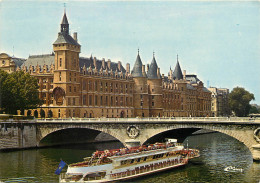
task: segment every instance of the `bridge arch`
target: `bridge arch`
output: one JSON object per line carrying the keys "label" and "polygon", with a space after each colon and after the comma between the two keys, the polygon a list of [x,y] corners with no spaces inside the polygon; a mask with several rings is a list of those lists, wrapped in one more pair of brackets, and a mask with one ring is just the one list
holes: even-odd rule
{"label": "bridge arch", "polygon": [[168,133],[168,134],[173,131],[178,131],[182,129],[187,130],[186,134],[183,134],[181,141],[185,140],[184,136],[185,137],[186,137],[190,134],[200,129],[204,129],[219,132],[225,134],[234,138],[241,142],[250,150],[252,154],[253,148],[253,147],[256,143],[254,139],[254,134],[252,129],[251,128],[245,129],[245,126],[243,131],[241,131],[242,127],[242,126],[237,125],[233,128],[232,124],[227,128],[223,128],[223,126],[219,124],[220,125],[212,124],[194,124],[188,123],[190,124],[183,124],[165,125],[159,125],[162,126],[156,129],[156,130],[152,129],[146,130],[145,134],[150,133],[149,138],[148,136],[144,136],[140,137],[140,144],[142,144],[149,143],[153,138],[156,139],[162,139],[161,137],[157,137],[161,135],[163,136]]}
{"label": "bridge arch", "polygon": [[[73,138],[70,140],[77,139],[78,141],[78,137],[81,142],[93,142],[97,135],[98,135],[102,132],[106,133],[115,138],[119,141],[125,146],[126,146],[126,144],[123,139],[124,139],[121,135],[113,131],[111,131],[107,129],[99,128],[94,127],[96,126],[90,126],[86,127],[82,126],[68,126],[64,127],[58,126],[60,127],[51,128],[47,128],[41,127],[43,128],[38,128],[37,137],[37,146],[40,146],[57,145],[66,144],[58,140],[64,139],[62,140],[67,140],[65,135],[68,135],[68,138]],[[84,141],[84,139],[81,139],[82,135],[83,137],[90,137],[90,139],[86,139],[86,141]],[[54,143],[50,143],[50,140],[55,140],[58,141]],[[66,143],[74,143],[72,142],[74,141]],[[80,134],[76,135],[74,135],[78,133]]]}

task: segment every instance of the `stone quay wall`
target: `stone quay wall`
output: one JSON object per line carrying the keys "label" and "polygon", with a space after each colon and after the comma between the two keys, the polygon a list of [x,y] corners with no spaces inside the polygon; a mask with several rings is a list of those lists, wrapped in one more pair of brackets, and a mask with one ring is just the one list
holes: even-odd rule
{"label": "stone quay wall", "polygon": [[11,149],[16,149],[27,148],[36,147],[37,143],[36,132],[36,124],[32,122],[24,121],[21,121],[17,122],[0,122],[0,150]]}

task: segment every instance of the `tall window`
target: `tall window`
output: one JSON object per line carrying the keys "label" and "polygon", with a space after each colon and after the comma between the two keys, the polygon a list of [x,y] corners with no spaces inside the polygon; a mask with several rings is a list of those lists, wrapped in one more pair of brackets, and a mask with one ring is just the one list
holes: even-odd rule
{"label": "tall window", "polygon": [[92,84],[90,80],[89,83],[89,90],[92,90]]}
{"label": "tall window", "polygon": [[106,96],[105,101],[105,105],[108,105],[108,96]]}
{"label": "tall window", "polygon": [[104,97],[100,96],[100,105],[103,105],[103,98]]}
{"label": "tall window", "polygon": [[89,105],[92,105],[92,96],[90,94],[89,99]]}
{"label": "tall window", "polygon": [[97,81],[95,81],[95,91],[97,91],[97,85],[98,85]]}
{"label": "tall window", "polygon": [[121,97],[120,104],[120,106],[123,106],[123,97]]}
{"label": "tall window", "polygon": [[87,81],[83,80],[83,90],[86,90],[86,82]]}
{"label": "tall window", "polygon": [[86,105],[86,95],[83,95],[83,105]]}
{"label": "tall window", "polygon": [[113,97],[111,95],[111,102],[110,103],[112,107],[113,105]]}
{"label": "tall window", "polygon": [[59,81],[61,81],[61,72],[59,72]]}
{"label": "tall window", "polygon": [[98,102],[98,98],[95,94],[95,105],[99,105],[97,104]]}
{"label": "tall window", "polygon": [[62,58],[60,58],[60,68],[62,65]]}

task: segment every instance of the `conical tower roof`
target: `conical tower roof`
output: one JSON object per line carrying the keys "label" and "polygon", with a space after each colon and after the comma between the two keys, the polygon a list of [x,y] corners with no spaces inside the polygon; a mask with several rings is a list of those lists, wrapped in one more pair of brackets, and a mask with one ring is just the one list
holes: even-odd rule
{"label": "conical tower roof", "polygon": [[134,77],[143,77],[142,70],[142,62],[139,54],[139,50],[138,49],[138,53],[133,69],[131,73],[133,78]]}
{"label": "conical tower roof", "polygon": [[69,24],[68,21],[66,14],[66,12],[64,12],[64,14],[61,24]]}
{"label": "conical tower roof", "polygon": [[175,69],[173,73],[173,79],[179,79],[177,80],[183,79],[183,76],[182,71],[178,60],[178,56],[177,58],[177,63]]}
{"label": "conical tower roof", "polygon": [[157,63],[153,54],[153,58],[151,63],[149,67],[149,69],[147,73],[147,77],[150,79],[158,79],[157,73],[157,69],[158,69]]}
{"label": "conical tower roof", "polygon": [[64,13],[60,27],[60,32],[59,32],[57,40],[52,44],[59,44],[66,43],[76,45],[78,46],[79,45],[77,41],[72,38],[69,34],[69,25],[68,20],[66,14],[66,12],[64,12]]}

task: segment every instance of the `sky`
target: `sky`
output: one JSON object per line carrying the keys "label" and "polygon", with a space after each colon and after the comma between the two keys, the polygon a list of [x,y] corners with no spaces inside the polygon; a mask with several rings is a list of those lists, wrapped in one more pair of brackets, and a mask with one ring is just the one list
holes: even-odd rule
{"label": "sky", "polygon": [[4,52],[17,57],[26,58],[30,55],[47,54],[52,52],[52,46],[60,30],[60,25],[64,11],[64,3],[66,3],[66,12],[70,26],[70,33],[77,32],[81,50],[80,56],[89,57],[91,54],[99,59],[105,58],[115,62],[121,61],[124,66],[129,62],[132,70],[137,54],[138,47],[140,50],[140,54],[143,64],[151,63],[154,51],[156,60],[162,74],[168,75],[170,67],[175,69],[177,53],[182,70],[186,70],[187,74],[197,74],[198,78],[207,86],[232,89],[237,86],[242,87],[255,95],[255,101],[251,102],[260,105],[260,2],[254,1],[93,1],[50,1],[26,1],[0,0],[0,53]]}

